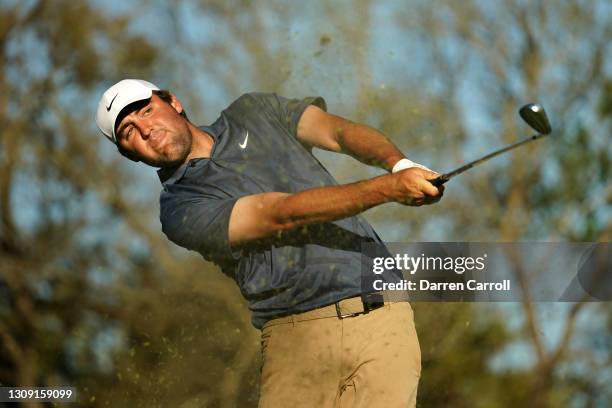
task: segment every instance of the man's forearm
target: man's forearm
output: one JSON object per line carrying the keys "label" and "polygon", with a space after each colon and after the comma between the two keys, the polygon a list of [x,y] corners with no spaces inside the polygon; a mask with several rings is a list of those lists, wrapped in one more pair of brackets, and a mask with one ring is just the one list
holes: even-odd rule
{"label": "man's forearm", "polygon": [[407,205],[416,206],[433,203],[440,199],[442,192],[426,180],[435,176],[432,172],[416,168],[381,176],[351,184],[314,188],[295,193],[269,192],[245,196],[238,199],[232,210],[229,225],[229,242],[235,247],[258,240],[275,236],[302,226],[333,221],[355,215],[380,204],[391,202],[396,202]]}
{"label": "man's forearm", "polygon": [[417,205],[430,204],[440,199],[442,193],[427,181],[434,173],[419,169],[410,169],[398,173],[381,176],[351,184],[313,188],[296,193],[271,192],[251,195],[240,198],[235,204],[230,217],[229,230],[229,240],[232,245],[237,246],[260,239],[267,238],[306,225],[334,221],[360,213],[375,206],[392,201],[408,205]]}
{"label": "man's forearm", "polygon": [[401,151],[382,133],[368,126],[351,122],[347,120],[337,130],[337,140],[343,152],[366,164],[379,167],[389,171],[393,168],[394,164],[404,157]]}
{"label": "man's forearm", "polygon": [[380,204],[395,200],[392,195],[393,175],[386,175],[354,183],[343,185],[314,188],[295,193],[271,192],[246,196],[239,199],[234,206],[230,219],[229,228],[229,239],[231,244],[236,247],[250,242],[275,236],[302,226],[333,221],[354,215]]}
{"label": "man's forearm", "polygon": [[276,199],[268,214],[273,215],[277,229],[284,230],[292,229],[302,225],[313,224],[332,221],[355,215],[375,206],[389,202],[396,202],[407,205],[420,205],[434,203],[441,198],[442,191],[429,183],[428,178],[432,178],[436,173],[420,169],[410,169],[399,173],[385,175],[354,183],[344,185],[315,188],[292,194],[285,194],[281,197]]}
{"label": "man's forearm", "polygon": [[304,225],[333,221],[354,215],[373,207],[393,200],[390,194],[386,194],[386,185],[390,182],[384,175],[372,179],[344,185],[315,188],[292,194],[288,194],[276,202],[272,212],[277,224],[282,226],[282,229],[292,229]]}

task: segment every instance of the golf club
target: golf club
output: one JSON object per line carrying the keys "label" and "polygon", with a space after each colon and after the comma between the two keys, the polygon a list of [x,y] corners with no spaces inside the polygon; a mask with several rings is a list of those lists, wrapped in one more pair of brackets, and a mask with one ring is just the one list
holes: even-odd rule
{"label": "golf club", "polygon": [[443,174],[430,182],[435,186],[441,186],[453,177],[458,175],[490,159],[517,147],[545,136],[551,133],[552,129],[544,108],[539,104],[530,103],[520,108],[519,113],[522,119],[532,128],[538,132],[538,133],[526,139],[503,148],[493,152],[469,163],[451,172]]}

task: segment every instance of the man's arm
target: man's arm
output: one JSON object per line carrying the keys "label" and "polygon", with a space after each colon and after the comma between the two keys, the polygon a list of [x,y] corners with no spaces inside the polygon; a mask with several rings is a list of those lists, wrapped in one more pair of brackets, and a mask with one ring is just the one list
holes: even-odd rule
{"label": "man's arm", "polygon": [[235,248],[247,243],[279,234],[306,225],[333,221],[360,213],[372,207],[391,201],[414,206],[437,202],[442,196],[443,188],[437,188],[426,180],[436,177],[436,173],[416,168],[411,168],[399,172],[345,185],[315,188],[292,194],[275,192],[251,195],[240,198],[234,205],[229,222],[229,241],[231,246]]}
{"label": "man's arm", "polygon": [[390,171],[396,163],[405,157],[401,151],[385,136],[380,132],[368,126],[355,123],[343,118],[326,112],[318,107],[311,105],[303,113],[298,124],[297,133],[298,139],[310,146],[316,147],[331,151],[345,153],[366,164],[379,167]]}

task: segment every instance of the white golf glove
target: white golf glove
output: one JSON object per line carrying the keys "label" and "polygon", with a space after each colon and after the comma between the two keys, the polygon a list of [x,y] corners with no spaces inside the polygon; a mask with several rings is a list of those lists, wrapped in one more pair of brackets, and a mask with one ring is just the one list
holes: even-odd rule
{"label": "white golf glove", "polygon": [[400,160],[394,165],[392,169],[392,173],[396,173],[397,172],[408,168],[415,167],[423,169],[423,170],[432,171],[432,170],[420,164],[413,162],[410,160],[406,158]]}

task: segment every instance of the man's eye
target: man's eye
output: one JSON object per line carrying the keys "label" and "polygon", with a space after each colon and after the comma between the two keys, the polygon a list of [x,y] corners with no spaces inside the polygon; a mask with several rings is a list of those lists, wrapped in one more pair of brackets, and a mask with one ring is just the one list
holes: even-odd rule
{"label": "man's eye", "polygon": [[150,113],[152,109],[151,107],[147,107],[144,112],[145,115]]}

